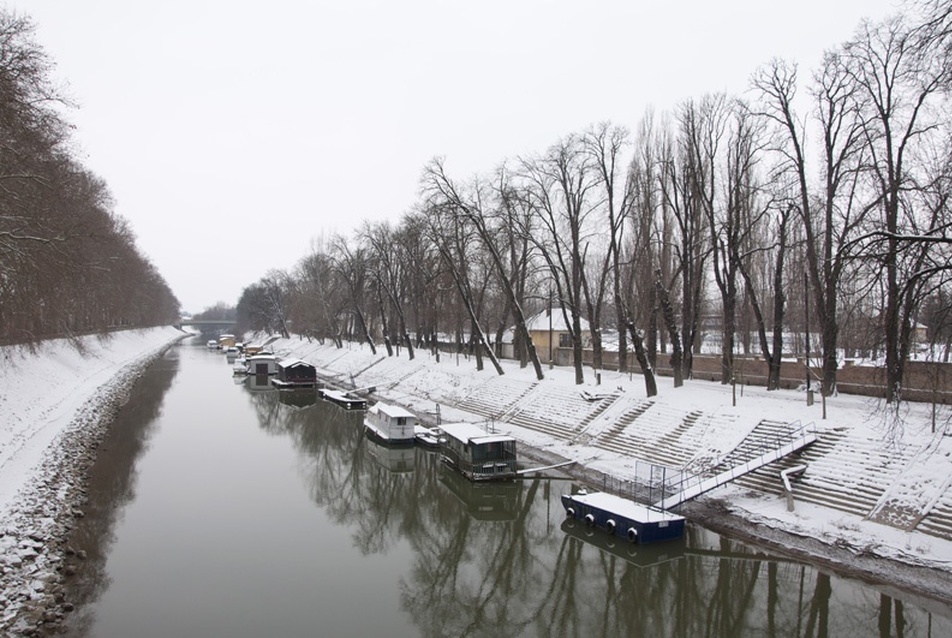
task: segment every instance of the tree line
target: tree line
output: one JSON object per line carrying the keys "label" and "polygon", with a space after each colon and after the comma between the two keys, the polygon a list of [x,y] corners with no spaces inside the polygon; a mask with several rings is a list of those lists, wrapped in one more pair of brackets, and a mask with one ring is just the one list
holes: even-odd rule
{"label": "tree line", "polygon": [[900,401],[906,364],[916,348],[917,329],[923,322],[947,361],[949,351],[950,195],[952,136],[948,107],[952,83],[952,1],[928,0],[910,5],[907,12],[879,22],[863,21],[848,41],[827,51],[820,66],[805,77],[795,65],[776,58],[755,71],[746,95],[710,94],[684,101],[668,113],[647,112],[634,131],[606,122],[564,137],[542,152],[505,160],[494,171],[463,180],[449,174],[443,158],[433,159],[422,171],[419,200],[398,222],[366,223],[352,235],[320,238],[292,272],[272,271],[243,291],[237,307],[241,327],[334,340],[357,338],[391,355],[402,346],[410,359],[419,348],[436,348],[442,334],[473,353],[479,369],[488,361],[500,373],[501,344],[510,329],[515,356],[541,379],[545,373],[525,326],[529,313],[551,306],[568,327],[577,383],[584,382],[583,349],[590,349],[594,367],[602,368],[606,334],[617,340],[619,370],[641,370],[649,396],[656,391],[654,370],[660,355],[669,357],[676,387],[689,377],[704,335],[718,337],[722,383],[732,382],[737,354],[757,354],[769,365],[768,388],[779,388],[781,357],[814,352],[823,394],[833,393],[844,353],[876,357],[883,362],[887,401]]}
{"label": "tree line", "polygon": [[82,165],[70,143],[70,126],[61,113],[72,105],[51,80],[52,61],[34,39],[35,27],[30,19],[0,6],[0,343],[32,343],[45,338],[102,332],[121,327],[143,327],[173,324],[178,315],[179,302],[152,263],[136,248],[134,234],[126,221],[112,211],[114,204],[105,182]]}

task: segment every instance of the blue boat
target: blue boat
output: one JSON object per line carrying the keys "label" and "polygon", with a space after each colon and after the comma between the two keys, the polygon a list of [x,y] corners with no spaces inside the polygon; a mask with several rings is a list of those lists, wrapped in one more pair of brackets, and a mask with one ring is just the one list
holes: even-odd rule
{"label": "blue boat", "polygon": [[683,517],[656,507],[645,505],[607,493],[580,493],[560,496],[567,516],[583,521],[586,525],[603,530],[610,534],[621,537],[633,543],[649,543],[683,538],[685,521]]}

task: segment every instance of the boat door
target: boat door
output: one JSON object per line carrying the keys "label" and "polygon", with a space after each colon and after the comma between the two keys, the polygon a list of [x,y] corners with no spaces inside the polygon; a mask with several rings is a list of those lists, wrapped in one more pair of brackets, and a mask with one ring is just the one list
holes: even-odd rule
{"label": "boat door", "polygon": [[255,375],[269,375],[268,365],[266,362],[259,362],[255,364]]}

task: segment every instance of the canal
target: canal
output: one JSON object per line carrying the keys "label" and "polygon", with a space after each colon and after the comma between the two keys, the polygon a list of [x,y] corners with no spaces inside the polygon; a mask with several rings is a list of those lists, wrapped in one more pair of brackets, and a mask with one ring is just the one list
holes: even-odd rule
{"label": "canal", "polygon": [[245,378],[233,378],[223,356],[195,338],[173,348],[147,371],[104,442],[91,477],[89,500],[70,540],[66,597],[76,608],[67,616],[66,635],[91,637],[292,636],[952,636],[952,609],[931,601],[884,590],[690,526],[685,541],[653,546],[630,545],[566,522],[558,497],[573,487],[568,479],[535,479],[508,484],[474,485],[443,469],[435,453],[416,448],[394,450],[378,447],[362,434],[362,413],[345,411],[318,399],[313,391],[278,391]]}

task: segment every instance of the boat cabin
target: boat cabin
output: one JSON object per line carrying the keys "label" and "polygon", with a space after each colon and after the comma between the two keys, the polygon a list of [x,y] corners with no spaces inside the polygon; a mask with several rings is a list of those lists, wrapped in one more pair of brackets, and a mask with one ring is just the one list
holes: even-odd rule
{"label": "boat cabin", "polygon": [[440,448],[443,461],[454,467],[466,477],[474,481],[511,479],[515,477],[517,468],[516,441],[512,436],[488,433],[473,423],[457,423],[441,425],[444,437]]}
{"label": "boat cabin", "polygon": [[418,423],[417,416],[402,407],[378,403],[368,410],[364,420],[365,426],[371,436],[386,444],[395,445],[412,445],[416,434],[415,427]]}
{"label": "boat cabin", "polygon": [[293,359],[285,359],[277,362],[277,378],[272,380],[272,384],[278,387],[314,387],[317,382],[317,376],[315,366],[300,359],[295,358]]}
{"label": "boat cabin", "polygon": [[218,348],[223,350],[231,347],[236,346],[236,339],[235,335],[229,334],[223,334],[218,337]]}
{"label": "boat cabin", "polygon": [[264,350],[264,346],[255,344],[245,344],[243,348],[243,353],[247,356],[251,356],[256,354],[260,354]]}
{"label": "boat cabin", "polygon": [[277,373],[277,365],[278,361],[276,355],[266,354],[258,354],[246,358],[247,373],[250,375],[273,375]]}

